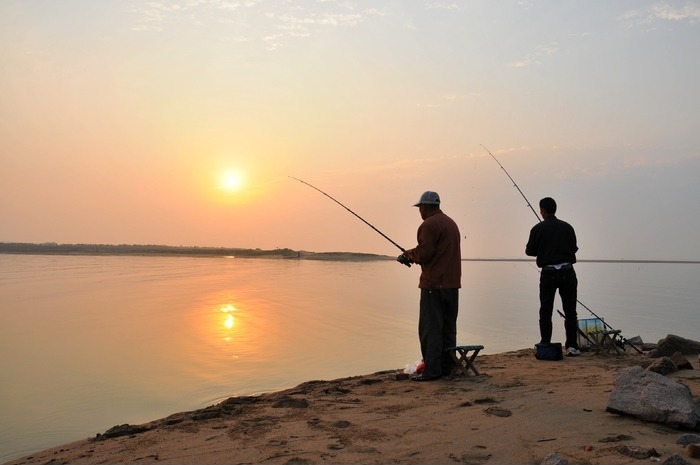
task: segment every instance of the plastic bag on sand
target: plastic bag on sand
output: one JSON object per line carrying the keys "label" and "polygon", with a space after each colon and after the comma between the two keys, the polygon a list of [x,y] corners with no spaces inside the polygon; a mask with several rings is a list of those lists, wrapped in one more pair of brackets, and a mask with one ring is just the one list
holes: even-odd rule
{"label": "plastic bag on sand", "polygon": [[425,363],[421,360],[419,360],[415,362],[414,363],[405,365],[404,373],[411,374],[417,373],[421,373],[423,370]]}

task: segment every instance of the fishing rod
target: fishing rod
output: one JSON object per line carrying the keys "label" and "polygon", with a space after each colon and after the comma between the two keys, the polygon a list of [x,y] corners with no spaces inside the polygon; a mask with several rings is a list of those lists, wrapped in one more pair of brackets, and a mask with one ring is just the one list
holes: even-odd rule
{"label": "fishing rod", "polygon": [[[582,331],[580,327],[577,327],[577,331],[579,335],[586,339],[591,345],[595,345],[595,342],[589,338],[587,334],[583,331]],[[562,318],[566,319],[565,315],[559,310],[557,308],[557,312]]]}
{"label": "fishing rod", "polygon": [[522,191],[510,175],[503,166],[489,150],[484,146],[480,144],[489,154],[496,162],[501,168],[508,177],[524,199],[526,201],[527,205],[532,211],[535,215],[537,217],[538,221],[542,221],[539,216],[526,197]]}
{"label": "fishing rod", "polygon": [[[607,327],[612,331],[616,331],[615,329],[605,322],[603,318],[600,317],[588,307],[584,304],[578,300],[576,301],[585,308],[594,316],[598,319],[603,322],[603,324]],[[622,342],[623,349],[624,351],[624,345],[626,344],[633,348],[637,352],[640,354],[644,353],[641,350],[631,343],[620,333],[618,333],[618,337],[619,336]]]}
{"label": "fishing rod", "polygon": [[[528,207],[532,210],[539,222],[543,221],[534,209],[531,204],[517,184],[503,166],[489,150],[484,146],[480,144],[489,154],[496,162],[506,174],[526,202]],[[603,322],[604,325],[612,331],[617,331],[607,323],[600,317],[596,314],[588,307],[579,300],[577,298],[577,302],[586,309],[594,316]],[[628,345],[635,349],[638,353],[642,353],[637,347],[630,343],[620,334],[618,334],[622,341],[624,350],[624,344]]]}
{"label": "fishing rod", "polygon": [[[378,229],[356,213],[346,206],[325,192],[314,186],[302,180],[295,177],[289,176],[290,178],[298,181],[312,188],[321,193],[332,200],[369,226],[399,249],[402,253],[407,251],[383,233]],[[407,261],[399,261],[409,267],[412,265]]]}

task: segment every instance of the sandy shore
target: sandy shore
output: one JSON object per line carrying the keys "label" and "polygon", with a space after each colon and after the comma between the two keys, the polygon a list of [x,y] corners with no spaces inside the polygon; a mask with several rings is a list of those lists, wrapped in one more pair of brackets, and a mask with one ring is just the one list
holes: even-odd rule
{"label": "sandy shore", "polygon": [[[215,464],[260,463],[279,464],[375,464],[398,463],[433,464],[540,464],[551,451],[572,464],[661,463],[673,454],[679,454],[692,464],[700,464],[700,460],[684,456],[684,448],[675,442],[685,431],[605,412],[613,386],[612,373],[622,367],[647,364],[650,359],[629,349],[623,355],[600,355],[589,353],[556,362],[536,361],[531,349],[493,355],[481,355],[475,360],[481,376],[445,378],[427,383],[396,379],[397,370],[328,381],[310,381],[288,390],[252,397],[232,398],[220,404],[200,410],[175,414],[146,424],[113,429],[116,437],[101,435],[32,454],[10,464],[98,464],[102,463]],[[687,385],[696,397],[700,394],[700,376],[697,357],[691,357],[695,370],[682,370],[668,376]],[[632,452],[653,449],[659,458],[637,459]]]}

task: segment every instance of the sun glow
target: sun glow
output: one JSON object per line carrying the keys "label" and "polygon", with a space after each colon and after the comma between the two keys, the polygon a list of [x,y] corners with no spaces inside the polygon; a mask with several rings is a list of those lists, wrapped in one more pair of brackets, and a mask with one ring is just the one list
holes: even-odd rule
{"label": "sun glow", "polygon": [[231,171],[227,171],[221,175],[219,187],[220,189],[231,192],[239,190],[243,184],[243,179],[241,174],[236,172]]}

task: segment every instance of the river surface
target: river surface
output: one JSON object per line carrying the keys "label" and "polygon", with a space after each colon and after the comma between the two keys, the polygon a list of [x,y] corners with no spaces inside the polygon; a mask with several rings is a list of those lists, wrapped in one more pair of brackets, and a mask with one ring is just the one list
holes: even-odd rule
{"label": "river surface", "polygon": [[[139,424],[178,412],[200,408],[236,395],[249,395],[292,387],[309,380],[325,380],[402,368],[420,358],[417,330],[419,267],[407,268],[394,261],[334,261],[185,257],[0,255],[0,463],[42,449],[95,435],[121,423]],[[584,262],[576,265],[579,283],[580,319],[593,318],[595,313],[628,338],[640,335],[645,342],[656,342],[670,333],[694,340],[700,339],[700,264]],[[458,344],[484,344],[484,354],[531,348],[538,340],[538,270],[528,261],[464,261],[458,330]],[[563,320],[555,314],[554,340],[564,342]]]}

